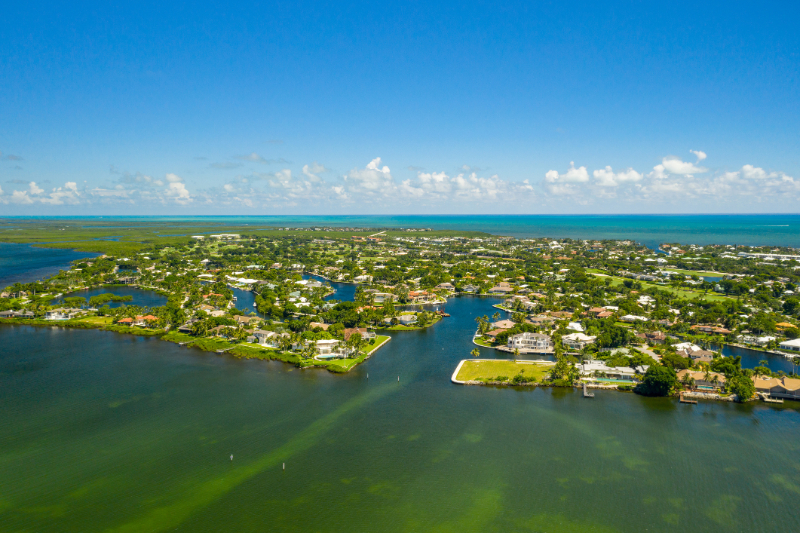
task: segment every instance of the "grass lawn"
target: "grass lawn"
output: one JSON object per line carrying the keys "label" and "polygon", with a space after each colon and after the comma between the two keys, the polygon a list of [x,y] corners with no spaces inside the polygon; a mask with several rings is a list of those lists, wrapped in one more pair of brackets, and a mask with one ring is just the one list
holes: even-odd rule
{"label": "grass lawn", "polygon": [[483,347],[492,348],[494,347],[491,343],[482,338],[478,337],[476,337],[473,339],[475,343]]}
{"label": "grass lawn", "polygon": [[[551,370],[553,365],[535,364],[501,360],[480,360],[479,359],[466,361],[462,366],[456,378],[457,380],[466,381],[478,380],[497,381],[505,381],[520,373],[529,378],[535,378],[536,381],[541,381],[547,373]],[[495,379],[499,377],[504,377],[505,379]]]}
{"label": "grass lawn", "polygon": [[723,273],[711,271],[685,270],[678,269],[672,268],[665,268],[662,270],[669,272],[685,275],[692,276],[696,276],[700,277],[704,276],[721,277],[727,275],[726,273]]}
{"label": "grass lawn", "polygon": [[394,325],[383,329],[389,331],[407,331],[425,329],[439,322],[442,317],[437,314],[432,322],[425,326],[416,326]]}
{"label": "grass lawn", "polygon": [[113,321],[113,317],[97,316],[92,316],[90,317],[86,317],[79,319],[80,322],[84,322],[100,326],[105,325],[110,325]]}
{"label": "grass lawn", "polygon": [[[705,292],[681,287],[678,288],[667,285],[662,285],[651,283],[644,281],[632,280],[641,284],[643,288],[654,288],[672,293],[682,298],[689,299],[705,299],[709,301],[724,301],[732,298],[710,291],[706,294]],[[624,279],[613,276],[605,276],[612,280],[612,285],[616,286],[622,284]]]}

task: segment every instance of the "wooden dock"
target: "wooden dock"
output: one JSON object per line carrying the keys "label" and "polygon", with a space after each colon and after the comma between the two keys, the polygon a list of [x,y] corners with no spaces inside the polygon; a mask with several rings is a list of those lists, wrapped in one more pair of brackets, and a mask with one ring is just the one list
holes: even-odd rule
{"label": "wooden dock", "polygon": [[587,385],[584,381],[583,386],[583,397],[586,398],[592,398],[596,395],[592,392],[589,392],[587,386]]}
{"label": "wooden dock", "polygon": [[693,400],[684,398],[684,395],[682,391],[679,396],[680,400],[680,403],[693,404],[698,404],[697,400]]}

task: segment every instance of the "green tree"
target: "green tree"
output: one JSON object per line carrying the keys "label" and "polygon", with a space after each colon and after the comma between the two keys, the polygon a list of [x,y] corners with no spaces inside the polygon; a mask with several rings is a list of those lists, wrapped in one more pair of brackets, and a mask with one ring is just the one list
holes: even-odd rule
{"label": "green tree", "polygon": [[738,375],[728,380],[728,391],[736,395],[736,402],[744,402],[752,398],[755,393],[755,385],[751,379],[743,375]]}
{"label": "green tree", "polygon": [[637,393],[647,396],[668,396],[677,382],[676,374],[673,369],[665,366],[657,365],[652,365],[646,372],[642,382],[636,389]]}
{"label": "green tree", "polygon": [[[479,357],[480,355],[480,351],[478,348],[474,348],[470,353],[471,356],[474,357]],[[798,364],[800,364],[799,362]]]}

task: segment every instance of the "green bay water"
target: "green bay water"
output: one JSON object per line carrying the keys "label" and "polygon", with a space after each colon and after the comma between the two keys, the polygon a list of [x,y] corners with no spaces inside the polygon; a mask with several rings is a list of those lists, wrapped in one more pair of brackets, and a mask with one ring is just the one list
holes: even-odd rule
{"label": "green bay water", "polygon": [[229,531],[459,531],[607,532],[674,531],[800,531],[800,472],[797,403],[776,406],[705,403],[690,407],[668,399],[647,399],[632,394],[598,391],[590,401],[576,391],[561,389],[509,389],[453,385],[448,379],[459,360],[469,356],[475,315],[491,314],[493,299],[458,298],[447,304],[451,316],[425,331],[395,333],[389,344],[348,375],[336,375],[320,370],[300,370],[279,362],[248,361],[184,348],[162,341],[107,332],[19,326],[0,326],[0,531],[75,532],[175,531],[196,532]]}

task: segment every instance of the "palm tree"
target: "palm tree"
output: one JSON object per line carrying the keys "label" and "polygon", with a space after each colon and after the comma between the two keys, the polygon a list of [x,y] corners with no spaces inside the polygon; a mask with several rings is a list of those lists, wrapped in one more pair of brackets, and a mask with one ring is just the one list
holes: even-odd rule
{"label": "palm tree", "polygon": [[480,355],[480,351],[478,348],[474,348],[470,353],[471,356],[475,357],[479,357]]}

